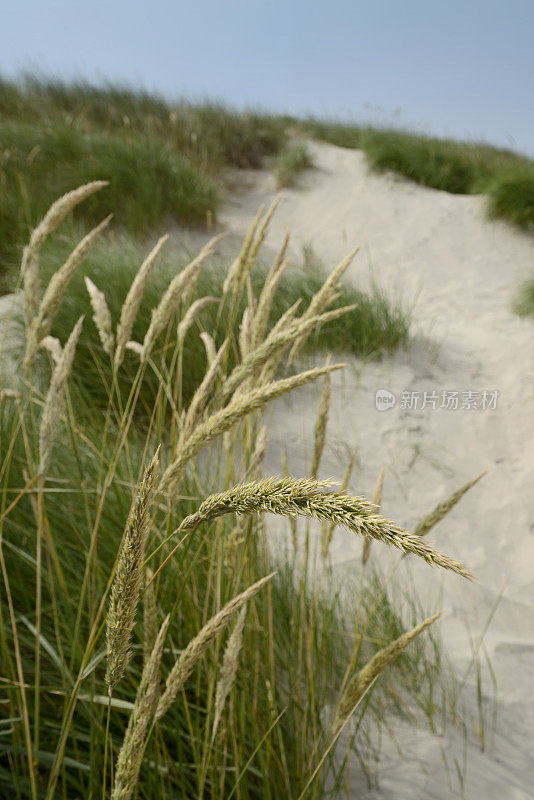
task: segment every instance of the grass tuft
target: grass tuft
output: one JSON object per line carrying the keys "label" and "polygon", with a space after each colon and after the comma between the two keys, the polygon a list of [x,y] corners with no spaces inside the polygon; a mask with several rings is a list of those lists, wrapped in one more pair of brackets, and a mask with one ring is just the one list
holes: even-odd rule
{"label": "grass tuft", "polygon": [[306,144],[296,143],[292,143],[282,150],[276,159],[274,169],[278,188],[293,187],[297,185],[299,176],[305,171],[313,167],[314,163]]}
{"label": "grass tuft", "polygon": [[513,304],[514,311],[518,316],[525,317],[534,317],[534,280],[530,280],[524,282],[517,292]]}
{"label": "grass tuft", "polygon": [[520,172],[505,174],[497,178],[490,190],[489,195],[488,210],[490,217],[502,219],[523,230],[534,231],[534,170],[532,166],[528,171],[524,170]]}

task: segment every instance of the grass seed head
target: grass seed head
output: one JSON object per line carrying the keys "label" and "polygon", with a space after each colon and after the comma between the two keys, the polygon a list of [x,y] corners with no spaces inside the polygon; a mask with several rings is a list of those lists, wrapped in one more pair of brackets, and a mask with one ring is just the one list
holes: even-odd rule
{"label": "grass seed head", "polygon": [[170,614],[164,621],[160,629],[149,657],[145,662],[134,705],[118,757],[116,766],[114,788],[111,796],[112,800],[130,800],[137,786],[140,769],[145,749],[147,729],[153,713],[159,685],[159,671],[164,644],[170,620]]}
{"label": "grass seed head", "polygon": [[169,464],[162,477],[159,488],[160,492],[169,491],[182,478],[188,462],[206,446],[231,428],[235,423],[246,415],[265,406],[269,402],[294,389],[320,377],[327,372],[344,367],[344,364],[337,364],[329,367],[315,368],[291,377],[267,384],[235,398],[225,407],[215,412],[195,427],[190,436],[181,444],[173,461]]}
{"label": "grass seed head", "polygon": [[313,517],[322,522],[329,521],[363,536],[368,536],[387,545],[391,545],[405,552],[412,553],[423,559],[430,565],[439,566],[468,578],[472,577],[468,570],[456,561],[442,554],[419,537],[400,528],[394,523],[378,514],[375,507],[363,498],[350,496],[343,493],[326,491],[332,482],[309,479],[271,478],[235,486],[224,492],[211,496],[202,503],[197,511],[185,519],[179,527],[180,532],[195,527],[201,522],[228,513],[254,513],[265,512],[287,516],[302,516]]}
{"label": "grass seed head", "polygon": [[117,346],[115,356],[115,370],[119,367],[123,360],[124,354],[131,337],[133,328],[144,294],[145,288],[160,251],[168,239],[168,235],[164,235],[158,241],[140,267],[129,289],[121,310],[119,322],[117,326],[116,335]]}
{"label": "grass seed head", "polygon": [[470,489],[483,478],[486,473],[485,471],[467,483],[455,492],[445,501],[437,505],[432,512],[425,517],[415,528],[414,533],[420,536],[424,536],[449,513],[452,509]]}
{"label": "grass seed head", "polygon": [[39,430],[39,474],[44,476],[48,473],[54,440],[56,435],[59,418],[63,404],[66,384],[71,370],[77,343],[80,335],[84,317],[82,315],[77,322],[73,329],[61,354],[57,353],[58,360],[52,374],[50,385],[44,403]]}
{"label": "grass seed head", "polygon": [[146,361],[150,355],[156,340],[166,327],[177,308],[180,299],[185,291],[197,277],[204,262],[213,254],[215,246],[223,235],[218,235],[210,240],[200,251],[196,258],[178,274],[172,280],[157,306],[153,311],[151,321],[143,342],[142,360]]}
{"label": "grass seed head", "polygon": [[24,363],[27,370],[35,358],[40,342],[49,334],[54,319],[59,309],[65,291],[71,279],[82,263],[85,257],[102,231],[110,222],[112,215],[110,215],[84,237],[77,245],[61,268],[54,273],[45,291],[37,312],[27,330],[26,348]]}
{"label": "grass seed head", "polygon": [[167,679],[165,689],[160,699],[156,710],[155,719],[158,720],[165,714],[172,704],[198,661],[215,638],[227,625],[235,612],[248,602],[277,573],[273,572],[252,585],[225,605],[220,612],[210,619],[193,640],[189,642],[176,661]]}
{"label": "grass seed head", "polygon": [[241,649],[242,643],[243,628],[245,619],[247,606],[245,604],[241,609],[237,618],[235,626],[228,640],[224,654],[220,672],[220,676],[216,688],[214,707],[214,719],[212,729],[211,742],[213,743],[222,714],[226,700],[235,682],[237,671],[239,654]]}
{"label": "grass seed head", "polygon": [[[324,377],[317,418],[314,433],[314,449],[310,477],[317,478],[318,469],[324,448],[330,406],[331,392],[331,380],[330,375],[328,372]],[[330,362],[330,356],[327,360],[327,366]]]}
{"label": "grass seed head", "polygon": [[159,451],[157,451],[147,468],[137,491],[135,499],[132,505],[118,558],[117,566],[111,589],[111,596],[106,622],[107,662],[106,680],[111,694],[123,674],[130,656],[129,650],[131,635],[135,622],[141,584],[143,577],[143,563],[150,524],[150,504],[159,464]]}
{"label": "grass seed head", "polygon": [[393,642],[377,652],[373,657],[349,682],[339,702],[333,731],[338,731],[355,709],[376,678],[398,657],[411,642],[440,617],[442,611],[428,618],[408,632],[401,636]]}
{"label": "grass seed head", "polygon": [[96,327],[104,350],[110,357],[113,355],[114,341],[111,316],[105,297],[104,293],[98,289],[91,279],[86,276],[85,281],[86,287],[90,297],[90,301],[93,309],[93,319]]}

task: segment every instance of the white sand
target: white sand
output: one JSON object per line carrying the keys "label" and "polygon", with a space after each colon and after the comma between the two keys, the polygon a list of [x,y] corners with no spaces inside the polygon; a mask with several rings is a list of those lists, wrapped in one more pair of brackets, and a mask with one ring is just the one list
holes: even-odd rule
{"label": "white sand", "polygon": [[[360,286],[367,286],[371,274],[391,293],[401,293],[407,303],[415,301],[412,347],[380,362],[363,365],[352,358],[345,374],[336,373],[328,445],[323,462],[322,475],[341,479],[348,449],[357,451],[358,463],[350,488],[354,493],[370,493],[380,466],[386,465],[383,512],[408,528],[465,482],[486,469],[489,473],[431,534],[432,541],[471,568],[481,583],[476,586],[410,561],[410,568],[423,596],[435,609],[437,591],[443,586],[441,605],[448,613],[441,626],[446,647],[460,676],[472,655],[464,621],[468,618],[474,639],[483,631],[499,594],[503,595],[483,642],[498,680],[499,713],[494,745],[483,753],[469,745],[463,797],[470,798],[534,798],[534,388],[534,325],[512,315],[511,298],[521,280],[534,274],[534,239],[484,217],[484,198],[453,195],[420,187],[396,177],[369,174],[363,154],[326,145],[312,145],[317,169],[304,175],[300,190],[285,190],[266,244],[276,249],[289,228],[295,254],[307,243],[330,268],[357,243],[362,247],[347,275]],[[386,750],[380,789],[369,794],[357,785],[354,796],[392,798],[446,798],[462,796],[455,774],[454,757],[462,764],[462,739],[450,728],[443,739],[399,726],[400,738],[422,763],[405,763],[392,747]],[[310,462],[314,420],[320,387],[311,385],[276,405],[266,469],[278,473],[281,445],[286,446],[292,474],[305,475]],[[498,390],[497,410],[401,410],[399,400],[393,410],[378,412],[375,406],[375,391],[383,387],[395,393],[452,390],[479,392]],[[271,175],[249,173],[247,188],[228,203],[221,221],[234,232],[244,234],[260,205],[276,196]],[[341,569],[359,570],[360,544],[344,532],[337,533],[331,551]],[[472,673],[463,695],[475,707]],[[373,556],[387,562],[391,556],[375,545]]]}

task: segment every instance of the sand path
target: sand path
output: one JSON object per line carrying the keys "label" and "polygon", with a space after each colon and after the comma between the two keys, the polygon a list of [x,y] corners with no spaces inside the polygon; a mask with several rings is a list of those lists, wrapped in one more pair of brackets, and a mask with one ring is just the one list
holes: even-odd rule
{"label": "sand path", "polygon": [[[345,374],[335,373],[328,443],[321,474],[341,479],[348,450],[357,450],[358,462],[350,488],[357,493],[370,493],[380,466],[386,465],[383,511],[408,528],[462,484],[485,469],[488,474],[430,536],[445,552],[456,556],[472,569],[481,583],[474,586],[411,562],[410,568],[424,598],[434,598],[443,587],[442,605],[448,612],[442,626],[445,647],[459,673],[467,666],[472,652],[464,621],[469,619],[474,640],[484,628],[497,598],[503,595],[483,642],[498,680],[499,714],[494,743],[483,753],[470,745],[463,791],[454,777],[453,757],[462,758],[460,737],[449,731],[443,739],[400,727],[400,734],[425,765],[403,762],[392,748],[385,753],[380,789],[369,794],[359,785],[355,796],[390,798],[534,798],[534,482],[534,325],[513,315],[510,301],[520,281],[534,273],[534,239],[499,223],[485,220],[483,198],[453,195],[420,187],[395,177],[369,174],[363,154],[326,145],[312,145],[317,168],[304,176],[299,189],[283,191],[280,205],[272,223],[266,245],[278,248],[286,231],[291,230],[293,251],[300,256],[302,245],[310,245],[328,268],[357,244],[362,247],[347,275],[360,286],[368,285],[371,276],[415,306],[412,345],[384,361],[364,364],[352,358]],[[313,385],[278,403],[272,427],[266,470],[278,473],[281,444],[286,445],[292,474],[306,474],[310,459],[315,413],[320,387]],[[223,225],[243,235],[259,206],[276,196],[271,175],[251,172],[245,188],[228,202],[221,217]],[[484,392],[499,392],[496,409],[420,409],[424,392],[438,392],[438,407],[444,390],[476,393],[479,406]],[[341,531],[333,541],[332,556],[342,569],[359,569],[360,545]],[[394,409],[376,410],[375,391],[385,387],[398,397]],[[402,408],[402,392],[419,392],[418,410]],[[375,546],[374,558],[389,559]]]}

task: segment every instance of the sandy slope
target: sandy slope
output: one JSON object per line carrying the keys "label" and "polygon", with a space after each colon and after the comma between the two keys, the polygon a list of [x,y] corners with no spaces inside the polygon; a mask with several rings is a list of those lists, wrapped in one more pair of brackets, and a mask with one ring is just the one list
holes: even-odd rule
{"label": "sandy slope", "polygon": [[[357,243],[362,248],[347,275],[364,286],[372,273],[389,291],[400,292],[407,302],[416,300],[413,344],[409,349],[379,363],[360,364],[353,358],[345,374],[336,373],[328,446],[321,471],[340,480],[348,450],[357,450],[359,466],[349,487],[356,493],[369,493],[381,464],[387,465],[383,512],[409,527],[459,486],[485,469],[489,474],[432,533],[433,542],[471,567],[481,583],[475,586],[412,562],[409,566],[424,597],[434,597],[443,586],[441,605],[449,611],[442,627],[446,648],[460,674],[472,655],[464,621],[468,618],[474,638],[483,631],[499,593],[504,593],[483,641],[498,679],[499,717],[493,748],[483,753],[470,746],[463,793],[466,798],[534,798],[534,560],[534,388],[534,326],[513,316],[510,299],[520,280],[534,273],[534,240],[499,223],[485,221],[482,198],[457,196],[420,187],[394,177],[369,175],[363,154],[324,145],[313,145],[317,169],[303,177],[301,190],[285,190],[267,242],[272,248],[279,246],[287,229],[291,230],[295,253],[306,243],[331,267]],[[368,796],[390,798],[447,798],[461,796],[453,764],[454,755],[462,762],[461,738],[450,731],[443,739],[399,729],[402,740],[422,760],[426,773],[416,762],[404,763],[392,748],[387,754],[379,791]],[[312,443],[314,416],[320,387],[311,386],[276,405],[266,470],[279,471],[280,446],[285,444],[293,474],[306,474]],[[474,391],[499,391],[496,410],[404,410],[399,402],[402,392]],[[270,175],[250,174],[247,188],[228,202],[221,222],[233,231],[244,233],[261,203],[268,202],[276,195]],[[332,554],[342,569],[358,570],[360,545],[345,533],[336,534]],[[377,412],[374,392],[381,387],[397,394],[395,408]],[[376,546],[373,557],[389,558]],[[474,697],[468,686],[465,695],[470,703]],[[357,796],[367,796],[359,786]]]}

